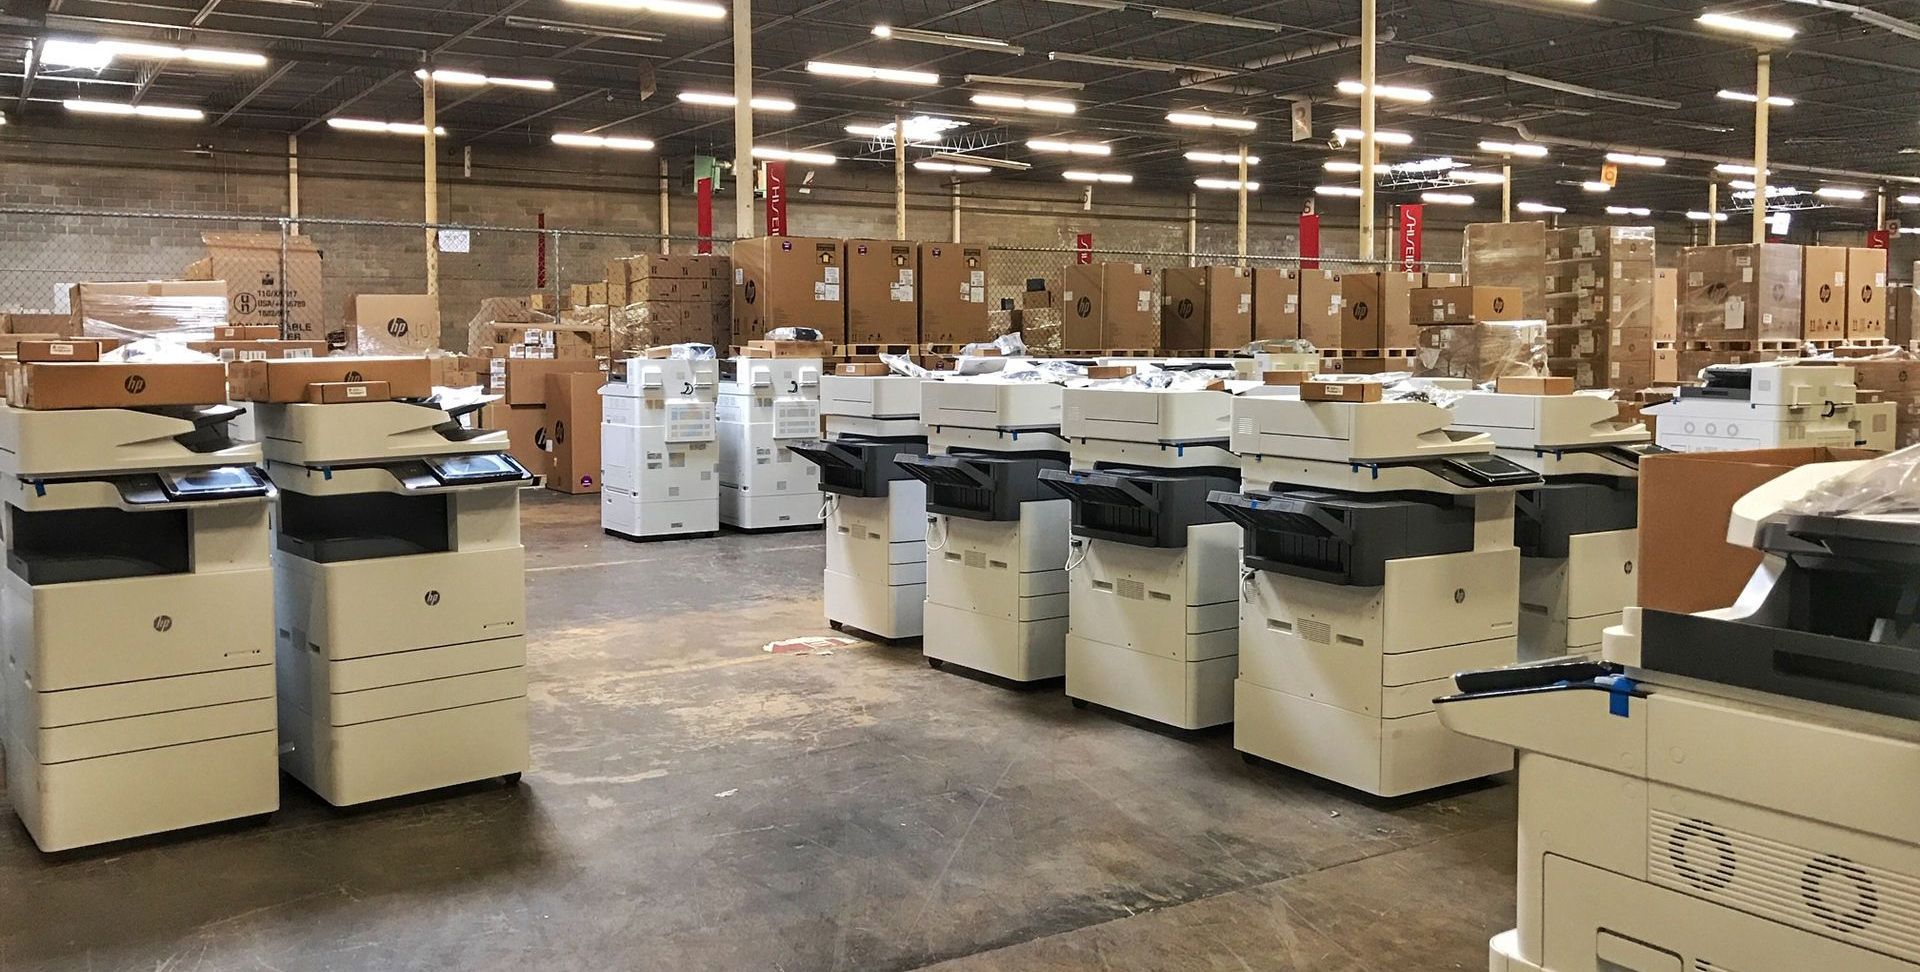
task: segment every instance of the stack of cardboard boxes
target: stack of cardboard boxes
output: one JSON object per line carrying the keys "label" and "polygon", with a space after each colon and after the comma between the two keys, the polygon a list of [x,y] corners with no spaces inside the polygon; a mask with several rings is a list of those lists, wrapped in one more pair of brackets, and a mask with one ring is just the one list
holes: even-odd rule
{"label": "stack of cardboard boxes", "polygon": [[1254,339],[1254,283],[1252,270],[1233,266],[1185,267],[1164,270],[1161,302],[1159,347],[1176,354],[1242,349]]}
{"label": "stack of cardboard boxes", "polygon": [[[1679,270],[1670,268],[1655,269],[1654,298],[1652,317],[1653,364],[1653,385],[1674,384],[1679,381],[1677,344],[1678,340],[1678,298]],[[1632,388],[1622,388],[1628,392],[1639,390]]]}
{"label": "stack of cardboard boxes", "polygon": [[1062,272],[1059,295],[1061,348],[1068,351],[1153,350],[1163,347],[1154,334],[1156,329],[1153,277],[1140,263],[1090,263],[1068,265]]}
{"label": "stack of cardboard boxes", "polygon": [[1572,377],[1579,388],[1641,388],[1651,383],[1654,376],[1653,319],[1655,276],[1654,230],[1643,227],[1582,227],[1549,231],[1546,236],[1548,273],[1545,298],[1552,374]]}
{"label": "stack of cardboard boxes", "polygon": [[263,233],[206,233],[202,238],[207,256],[186,268],[185,280],[216,283],[228,303],[227,324],[278,327],[289,340],[326,341],[335,351],[354,352],[358,344],[350,323],[328,316],[324,259],[317,245],[309,238],[297,234]]}
{"label": "stack of cardboard boxes", "polygon": [[[1523,296],[1519,288],[1456,285],[1415,289],[1410,295],[1411,315],[1417,346],[1411,368],[1416,375],[1468,379],[1478,384],[1513,377],[1533,377],[1547,374],[1547,326],[1541,321],[1520,321]],[[1434,274],[1442,282],[1458,277]]]}
{"label": "stack of cardboard boxes", "polygon": [[632,357],[652,346],[691,343],[713,344],[724,348],[731,329],[730,309],[731,287],[727,279],[731,264],[726,258],[697,255],[639,255],[608,262],[609,333],[608,356],[618,358]]}
{"label": "stack of cardboard boxes", "polygon": [[1463,256],[1467,280],[1476,285],[1518,288],[1521,292],[1521,320],[1547,320],[1547,226],[1542,222],[1469,224],[1464,233]]}
{"label": "stack of cardboard boxes", "polygon": [[781,237],[737,241],[732,250],[731,346],[744,346],[750,341],[764,338],[769,331],[791,327],[810,328],[820,332],[823,340],[833,344],[847,343],[844,245],[837,239]]}
{"label": "stack of cardboard boxes", "polygon": [[1294,267],[1256,269],[1252,271],[1253,309],[1252,321],[1253,339],[1258,341],[1298,339],[1301,335],[1302,285],[1302,270]]}

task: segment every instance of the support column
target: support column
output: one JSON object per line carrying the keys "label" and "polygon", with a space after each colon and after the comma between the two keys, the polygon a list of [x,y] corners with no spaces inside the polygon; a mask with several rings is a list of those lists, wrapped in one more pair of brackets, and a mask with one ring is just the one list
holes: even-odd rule
{"label": "support column", "polygon": [[1709,190],[1707,230],[1707,245],[1712,246],[1717,245],[1717,229],[1719,220],[1718,197],[1718,185],[1717,180],[1710,183]]}
{"label": "support column", "polygon": [[1511,185],[1512,171],[1510,162],[1502,165],[1502,201],[1503,223],[1512,223],[1512,189]]}
{"label": "support column", "polygon": [[663,156],[658,162],[659,185],[660,229],[660,254],[665,256],[670,254],[670,243],[668,238],[671,234],[670,193],[670,167],[668,162]]}
{"label": "support column", "polygon": [[1886,229],[1888,214],[1887,191],[1885,186],[1881,186],[1876,189],[1877,214],[1876,223],[1874,229],[1877,231]]}
{"label": "support column", "polygon": [[1198,249],[1198,220],[1197,191],[1189,192],[1187,224],[1187,248],[1189,268],[1199,266]]}
{"label": "support column", "polygon": [[896,113],[894,124],[894,166],[895,188],[895,240],[907,240],[906,146],[904,140],[905,117]]}
{"label": "support column", "polygon": [[1248,188],[1249,170],[1247,146],[1243,143],[1238,146],[1238,172],[1237,253],[1239,257],[1239,266],[1243,268],[1247,267],[1248,239],[1249,190]]}
{"label": "support column", "polygon": [[1770,53],[1760,53],[1757,65],[1754,166],[1753,182],[1755,187],[1751,243],[1764,243],[1766,239],[1768,178],[1767,174],[1770,83]]}
{"label": "support column", "polygon": [[299,147],[297,134],[289,134],[288,139],[288,215],[292,221],[290,228],[294,234],[300,233],[299,219],[301,212],[301,204],[299,174]]}
{"label": "support column", "polygon": [[429,224],[426,230],[426,294],[437,298],[439,293],[439,249],[436,225],[439,221],[437,145],[437,84],[433,77],[433,65],[428,63],[426,76],[422,83],[423,96],[424,152],[424,222]]}
{"label": "support column", "polygon": [[1374,257],[1377,146],[1375,141],[1376,119],[1377,45],[1377,0],[1361,0],[1361,144],[1361,184],[1358,259],[1371,261]]}
{"label": "support column", "polygon": [[950,185],[951,205],[951,240],[956,244],[961,243],[961,197],[959,184],[956,180]]}
{"label": "support column", "polygon": [[746,240],[757,235],[754,229],[754,189],[755,167],[752,157],[754,135],[751,102],[753,95],[753,59],[752,0],[733,0],[734,106],[734,171],[737,187],[736,214],[736,237]]}

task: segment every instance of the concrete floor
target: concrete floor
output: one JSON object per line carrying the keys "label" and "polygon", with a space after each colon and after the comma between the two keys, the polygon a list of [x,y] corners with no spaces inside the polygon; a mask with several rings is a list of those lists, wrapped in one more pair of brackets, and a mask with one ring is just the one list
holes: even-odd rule
{"label": "concrete floor", "polygon": [[1223,731],[1179,738],[1071,707],[1056,685],[1023,692],[928,668],[916,648],[861,645],[825,655],[769,655],[760,646],[778,637],[827,633],[818,602],[821,538],[814,532],[639,545],[602,537],[595,498],[529,494],[526,511],[535,767],[518,790],[484,787],[350,812],[332,811],[291,782],[271,823],[154,840],[44,860],[15,821],[0,824],[0,969],[525,969],[1020,970],[1483,970],[1486,938],[1512,924],[1515,799],[1510,784],[1467,789],[1422,802],[1383,806],[1274,767],[1244,765]]}

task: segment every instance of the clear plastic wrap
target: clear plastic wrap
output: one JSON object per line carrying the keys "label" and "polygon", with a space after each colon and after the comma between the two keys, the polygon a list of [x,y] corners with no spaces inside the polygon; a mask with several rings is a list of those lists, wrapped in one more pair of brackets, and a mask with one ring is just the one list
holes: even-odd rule
{"label": "clear plastic wrap", "polygon": [[1317,354],[1319,350],[1312,341],[1304,339],[1272,339],[1252,342],[1241,353],[1249,356],[1257,354]]}
{"label": "clear plastic wrap", "polygon": [[1800,497],[1784,504],[1783,511],[1792,515],[1859,516],[1902,514],[1920,514],[1920,446],[1912,446],[1867,462],[1849,472],[1821,483]]}
{"label": "clear plastic wrap", "polygon": [[81,336],[111,338],[129,342],[149,338],[159,338],[178,343],[211,340],[217,328],[228,325],[228,304],[222,283],[215,281],[203,286],[170,282],[77,284],[71,290],[73,314],[81,323]]}
{"label": "clear plastic wrap", "polygon": [[961,352],[961,356],[978,356],[988,352],[994,352],[1003,357],[1020,357],[1028,355],[1028,348],[1021,333],[1015,332],[998,337],[991,341],[966,345]]}
{"label": "clear plastic wrap", "polygon": [[666,358],[676,360],[714,360],[718,358],[717,350],[711,344],[697,343],[683,343],[670,346]]}
{"label": "clear plastic wrap", "polygon": [[887,366],[893,375],[921,378],[931,377],[934,372],[915,363],[906,355],[883,354],[878,355],[878,360]]}
{"label": "clear plastic wrap", "polygon": [[1544,321],[1521,321],[1460,325],[1432,325],[1419,328],[1419,349],[1414,359],[1414,376],[1464,378],[1477,383],[1492,381],[1502,377],[1534,377],[1548,374],[1547,326]]}
{"label": "clear plastic wrap", "polygon": [[807,327],[780,327],[766,332],[765,340],[780,341],[818,342],[824,340],[824,336],[822,332],[816,329]]}
{"label": "clear plastic wrap", "polygon": [[1450,409],[1462,398],[1471,392],[1472,386],[1464,388],[1451,388],[1442,383],[1449,380],[1415,376],[1408,373],[1393,373],[1373,376],[1387,385],[1383,392],[1383,401],[1422,402]]}
{"label": "clear plastic wrap", "polygon": [[556,320],[552,315],[533,310],[527,297],[494,297],[482,299],[480,308],[468,325],[468,354],[475,356],[489,356],[489,348],[496,344],[499,329],[553,324]]}
{"label": "clear plastic wrap", "polygon": [[486,387],[480,386],[454,387],[438,387],[434,388],[434,396],[442,410],[451,412],[471,408],[492,401],[498,401],[501,396],[490,392]]}
{"label": "clear plastic wrap", "polygon": [[170,335],[165,337],[149,337],[134,339],[102,354],[99,359],[104,363],[145,364],[153,363],[162,364],[218,362],[222,360],[218,356],[191,349]]}
{"label": "clear plastic wrap", "polygon": [[1000,380],[1027,382],[1047,382],[1064,385],[1086,377],[1087,369],[1083,366],[1069,361],[1046,359],[1022,359],[1005,360],[1004,367],[995,374]]}

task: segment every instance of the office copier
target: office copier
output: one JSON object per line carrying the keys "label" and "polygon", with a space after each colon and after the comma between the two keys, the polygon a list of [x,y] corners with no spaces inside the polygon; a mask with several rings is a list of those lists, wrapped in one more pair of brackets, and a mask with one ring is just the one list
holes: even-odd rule
{"label": "office copier", "polygon": [[1516,499],[1516,540],[1521,552],[1519,658],[1525,662],[1599,654],[1603,630],[1619,622],[1621,610],[1635,601],[1637,584],[1639,463],[1642,456],[1658,450],[1643,424],[1619,422],[1619,405],[1607,395],[1471,392],[1454,403],[1454,429],[1491,435],[1499,454],[1543,476],[1545,484],[1519,492]]}
{"label": "office copier", "polygon": [[518,779],[529,759],[525,657],[524,553],[519,534],[519,490],[534,478],[508,454],[507,432],[463,429],[457,413],[429,400],[323,404],[256,404],[268,472],[280,491],[274,560],[284,769],[330,803],[343,806],[491,778]]}
{"label": "office copier", "polygon": [[719,454],[716,418],[719,364],[715,358],[629,358],[602,389],[602,526],[610,534],[636,540],[713,534],[719,529]]}
{"label": "office copier", "polygon": [[826,553],[824,595],[826,617],[835,629],[851,628],[887,639],[920,638],[926,589],[926,488],[894,461],[899,454],[925,455],[928,441],[920,418],[922,378],[903,375],[865,376],[825,375],[819,381],[827,439],[789,444],[789,450],[819,467],[819,488],[825,496]]}
{"label": "office copier", "polygon": [[1065,675],[1067,695],[1078,704],[1092,703],[1182,729],[1199,729],[1232,721],[1239,620],[1239,528],[1206,501],[1213,491],[1238,489],[1237,460],[1227,448],[1233,395],[1216,374],[1210,388],[1204,370],[1187,374],[1151,371],[1139,378],[1065,390],[1063,432],[1070,445],[1072,468],[1041,470],[1040,481],[1072,503]]}
{"label": "office copier", "polygon": [[1920,790],[1920,653],[1914,605],[1920,600],[1920,517],[1907,513],[1792,512],[1786,502],[1851,464],[1803,467],[1747,495],[1734,508],[1727,542],[1764,551],[1764,561],[1732,607],[1691,615],[1633,607],[1606,637],[1605,664],[1561,665],[1461,675],[1460,694],[1441,701],[1442,719],[1458,731],[1519,749],[1518,927],[1491,940],[1490,967],[1497,972],[1699,972],[1912,971],[1920,968],[1920,817],[1908,795]]}
{"label": "office copier", "polygon": [[934,668],[948,663],[1014,681],[1027,682],[1064,676],[1068,600],[1065,570],[1071,505],[1038,481],[1041,470],[1068,468],[1067,444],[1061,435],[1063,385],[1043,378],[1039,370],[1023,362],[1019,368],[992,376],[927,382],[922,385],[922,412],[930,443],[926,455],[901,455],[896,460],[907,473],[925,485],[927,517],[927,575],[923,651]]}
{"label": "office copier", "polygon": [[760,358],[743,356],[728,360],[722,371],[717,412],[720,447],[719,521],[740,530],[786,529],[821,526],[821,504],[818,492],[818,468],[787,448],[797,441],[818,440],[821,434],[820,383],[823,362],[816,358]]}
{"label": "office copier", "polygon": [[1797,447],[1853,448],[1858,440],[1854,412],[1857,401],[1854,368],[1830,363],[1785,361],[1752,365],[1720,365],[1703,370],[1704,386],[1680,386],[1676,399],[1646,409],[1657,418],[1657,442],[1663,448],[1678,452],[1723,451]]}
{"label": "office copier", "polygon": [[1234,399],[1232,448],[1242,459],[1243,492],[1215,492],[1212,502],[1243,527],[1244,573],[1235,704],[1235,748],[1379,796],[1399,796],[1508,770],[1511,750],[1452,733],[1440,725],[1432,704],[1455,672],[1516,661],[1520,550],[1514,545],[1514,494],[1542,484],[1538,474],[1496,453],[1492,436],[1451,430],[1451,410],[1424,400],[1314,401],[1247,395]]}
{"label": "office copier", "polygon": [[218,404],[202,407],[37,411],[0,406],[0,490],[4,490],[7,565],[0,628],[4,633],[4,743],[9,800],[41,850],[54,852],[272,812],[279,806],[268,514],[275,491],[259,467],[260,446],[231,439],[229,425],[241,410]]}

